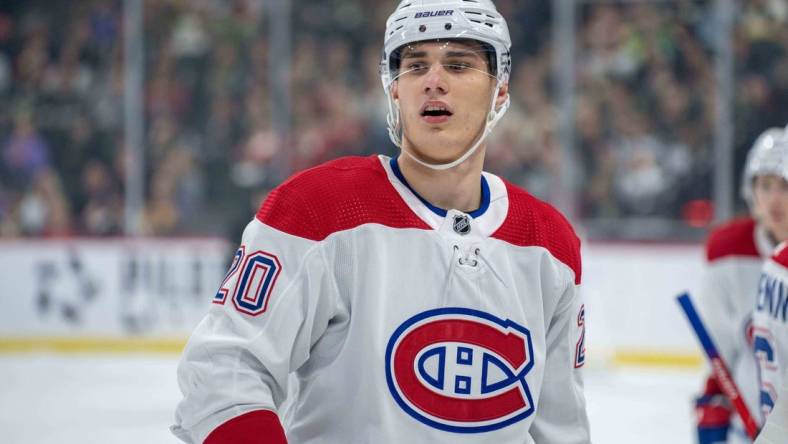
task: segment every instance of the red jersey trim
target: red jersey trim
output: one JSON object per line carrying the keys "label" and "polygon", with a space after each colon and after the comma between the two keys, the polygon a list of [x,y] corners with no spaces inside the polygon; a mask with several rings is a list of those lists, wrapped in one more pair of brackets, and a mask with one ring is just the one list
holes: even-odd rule
{"label": "red jersey trim", "polygon": [[287,444],[287,440],[282,426],[275,412],[268,410],[256,410],[233,418],[222,424],[212,431],[205,440],[203,444]]}
{"label": "red jersey trim", "polygon": [[711,262],[725,258],[735,256],[760,257],[755,241],[755,229],[756,225],[754,219],[748,217],[742,218],[734,219],[718,227],[710,234],[706,243],[706,252],[707,260]]}
{"label": "red jersey trim", "polygon": [[776,248],[774,253],[771,258],[772,261],[785,268],[788,268],[788,241],[781,242]]}
{"label": "red jersey trim", "polygon": [[386,173],[377,156],[364,157],[347,157],[335,160],[304,171],[295,175],[271,192],[256,215],[257,219],[269,226],[292,235],[316,241],[322,240],[333,233],[354,228],[363,224],[374,223],[394,228],[430,229],[431,228],[410,209],[389,181]]}
{"label": "red jersey trim", "polygon": [[[295,175],[271,192],[256,215],[258,220],[280,231],[302,238],[319,241],[336,232],[352,229],[364,224],[373,223],[393,228],[410,228],[430,230],[430,226],[413,212],[391,183],[384,168],[377,156],[341,158],[304,171]],[[505,181],[509,204],[508,212],[504,221],[491,237],[519,246],[540,246],[545,248],[556,258],[571,268],[575,274],[575,283],[579,285],[581,277],[580,243],[568,221],[553,207],[512,184]]]}
{"label": "red jersey trim", "polygon": [[517,246],[540,246],[545,248],[557,259],[572,269],[575,275],[575,284],[581,284],[581,269],[580,242],[571,225],[561,213],[549,204],[538,199],[511,183],[504,181],[509,199],[509,210],[505,220],[492,237]]}

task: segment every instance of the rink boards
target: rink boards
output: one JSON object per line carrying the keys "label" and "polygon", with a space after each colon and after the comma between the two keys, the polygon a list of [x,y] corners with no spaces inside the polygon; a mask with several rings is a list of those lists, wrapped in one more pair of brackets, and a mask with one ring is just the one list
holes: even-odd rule
{"label": "rink boards", "polygon": [[5,291],[0,300],[0,351],[16,351],[43,348],[65,351],[180,351],[185,338],[207,309],[211,294],[223,276],[231,247],[224,239],[188,239],[16,241],[0,241],[0,277]]}
{"label": "rink boards", "polygon": [[[45,349],[68,353],[101,351],[178,353],[189,333],[209,307],[211,298],[224,274],[233,246],[225,240],[210,238],[128,240],[120,239],[106,240],[0,241],[0,275],[5,291],[0,300],[0,353]],[[681,291],[693,292],[697,287],[703,259],[701,245],[691,244],[591,243],[583,247],[583,295],[586,305],[588,358],[591,363],[684,366],[699,366],[701,361],[696,342],[673,299]]]}

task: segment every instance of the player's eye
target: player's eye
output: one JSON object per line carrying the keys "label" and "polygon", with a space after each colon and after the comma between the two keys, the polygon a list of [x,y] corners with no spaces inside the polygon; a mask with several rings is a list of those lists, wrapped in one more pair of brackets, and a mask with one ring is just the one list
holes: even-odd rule
{"label": "player's eye", "polygon": [[471,64],[466,62],[453,62],[446,65],[447,69],[451,71],[457,72],[461,72],[466,70],[472,68]]}
{"label": "player's eye", "polygon": [[413,62],[406,64],[406,66],[405,67],[407,71],[420,72],[426,71],[427,67],[427,64],[423,62]]}
{"label": "player's eye", "polygon": [[758,187],[762,192],[767,193],[771,191],[775,188],[770,180],[766,179],[764,179],[759,182],[759,187]]}

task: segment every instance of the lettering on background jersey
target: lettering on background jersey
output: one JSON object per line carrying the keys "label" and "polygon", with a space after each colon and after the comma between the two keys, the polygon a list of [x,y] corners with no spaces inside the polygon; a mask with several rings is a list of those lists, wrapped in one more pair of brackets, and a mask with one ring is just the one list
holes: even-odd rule
{"label": "lettering on background jersey", "polygon": [[533,348],[529,330],[507,319],[501,319],[484,312],[465,308],[441,308],[427,311],[413,316],[398,327],[389,339],[386,352],[386,376],[389,389],[396,403],[413,418],[427,425],[441,430],[460,433],[480,433],[499,429],[523,420],[533,414],[535,410],[531,394],[525,377],[534,365]]}
{"label": "lettering on background jersey", "polygon": [[785,286],[781,280],[764,273],[761,276],[757,301],[756,311],[765,311],[773,318],[785,323],[788,316],[788,297]]}
{"label": "lettering on background jersey", "polygon": [[760,388],[759,401],[762,413],[766,416],[770,413],[774,406],[777,395],[775,379],[780,377],[779,370],[776,362],[775,349],[775,342],[770,331],[762,328],[753,328],[753,341],[754,353],[759,365],[760,372],[759,376]]}
{"label": "lettering on background jersey", "polygon": [[578,368],[583,366],[585,362],[586,349],[585,348],[585,312],[584,305],[581,305],[577,318],[577,325],[581,330],[579,339],[576,344],[575,357],[575,362],[574,367]]}

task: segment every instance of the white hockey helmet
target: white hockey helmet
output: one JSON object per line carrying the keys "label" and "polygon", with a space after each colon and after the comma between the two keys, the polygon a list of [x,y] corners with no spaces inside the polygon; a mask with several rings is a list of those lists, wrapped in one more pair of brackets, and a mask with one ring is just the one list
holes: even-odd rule
{"label": "white hockey helmet", "polygon": [[[511,66],[511,40],[507,24],[491,0],[402,0],[387,21],[384,42],[384,49],[380,67],[380,76],[389,104],[387,121],[390,138],[396,146],[401,146],[401,124],[398,106],[391,97],[391,86],[399,71],[399,53],[404,46],[416,42],[438,40],[472,40],[480,42],[489,51],[491,72],[497,80],[496,95],[501,86],[508,82]],[[509,107],[509,98],[498,110],[492,104],[483,134],[469,150],[459,159],[449,164],[433,165],[416,160],[420,163],[435,169],[446,169],[458,164],[472,154]]]}
{"label": "white hockey helmet", "polygon": [[748,153],[743,175],[741,187],[741,196],[748,204],[752,204],[753,192],[753,179],[758,176],[772,174],[788,179],[788,144],[788,130],[781,128],[773,127],[764,131],[756,140]]}
{"label": "white hockey helmet", "polygon": [[443,39],[468,39],[481,42],[489,46],[494,52],[494,66],[489,67],[501,83],[505,83],[508,79],[511,67],[511,60],[510,56],[511,40],[507,24],[491,0],[402,0],[387,21],[384,42],[384,50],[380,71],[383,87],[387,89],[399,68],[398,52],[405,45],[416,42]]}

